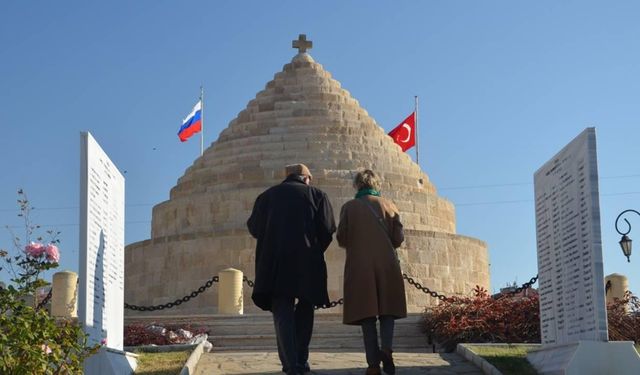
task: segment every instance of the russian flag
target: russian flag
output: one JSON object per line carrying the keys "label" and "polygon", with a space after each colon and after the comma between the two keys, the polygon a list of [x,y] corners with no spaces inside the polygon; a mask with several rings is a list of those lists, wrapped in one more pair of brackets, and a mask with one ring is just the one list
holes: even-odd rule
{"label": "russian flag", "polygon": [[202,127],[202,103],[200,99],[193,108],[189,115],[184,119],[182,125],[179,130],[178,135],[181,142],[184,142],[193,135],[201,131]]}

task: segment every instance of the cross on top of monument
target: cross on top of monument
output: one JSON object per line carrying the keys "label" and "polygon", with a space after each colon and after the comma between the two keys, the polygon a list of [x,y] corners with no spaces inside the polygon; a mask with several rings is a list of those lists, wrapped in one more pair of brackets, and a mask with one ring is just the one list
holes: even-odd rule
{"label": "cross on top of monument", "polygon": [[292,48],[298,48],[300,54],[301,53],[306,53],[307,49],[311,49],[312,47],[312,41],[307,41],[306,38],[306,34],[299,34],[298,40],[294,40],[292,43]]}

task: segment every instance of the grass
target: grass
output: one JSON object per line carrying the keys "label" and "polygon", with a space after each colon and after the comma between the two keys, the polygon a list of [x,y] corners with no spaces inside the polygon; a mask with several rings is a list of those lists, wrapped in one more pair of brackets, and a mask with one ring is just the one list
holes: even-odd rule
{"label": "grass", "polygon": [[512,346],[477,346],[469,345],[470,349],[493,365],[505,375],[536,375],[537,373],[533,367],[526,359],[527,352],[534,347],[522,345]]}
{"label": "grass", "polygon": [[177,352],[159,352],[157,353],[135,352],[139,355],[138,360],[138,366],[135,372],[136,375],[175,375],[179,373],[191,353],[190,351],[179,351]]}

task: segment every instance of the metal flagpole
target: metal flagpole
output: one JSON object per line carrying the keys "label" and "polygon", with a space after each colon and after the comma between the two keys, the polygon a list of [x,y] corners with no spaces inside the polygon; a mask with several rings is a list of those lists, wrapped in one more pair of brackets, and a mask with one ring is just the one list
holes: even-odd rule
{"label": "metal flagpole", "polygon": [[415,112],[414,110],[415,115],[414,120],[415,118],[415,129],[416,149],[416,162],[419,166],[419,148],[418,127],[418,95],[414,96],[415,102]]}
{"label": "metal flagpole", "polygon": [[203,137],[204,129],[204,105],[203,98],[204,96],[203,85],[201,85],[200,101],[201,103],[201,132],[200,130],[201,136],[201,140],[200,144],[201,148],[201,157],[203,154],[203,149],[204,139],[203,141],[204,135]]}

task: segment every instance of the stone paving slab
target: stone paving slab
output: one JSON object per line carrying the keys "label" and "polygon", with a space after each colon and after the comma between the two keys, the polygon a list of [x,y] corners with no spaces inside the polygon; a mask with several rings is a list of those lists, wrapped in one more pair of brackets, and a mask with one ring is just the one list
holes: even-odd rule
{"label": "stone paving slab", "polygon": [[[196,375],[282,375],[280,363],[276,352],[236,352],[204,353],[201,357],[195,372]],[[454,353],[439,353],[395,352],[394,357],[397,368],[396,374],[403,375],[415,375],[419,374],[438,375],[482,375],[483,373],[480,369],[460,356]],[[312,370],[311,375],[363,375],[366,367],[364,352],[333,352],[311,352],[309,362]]]}

